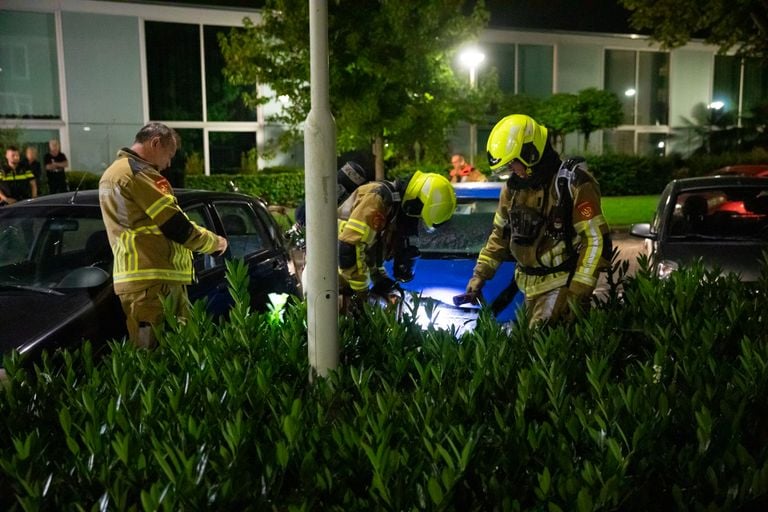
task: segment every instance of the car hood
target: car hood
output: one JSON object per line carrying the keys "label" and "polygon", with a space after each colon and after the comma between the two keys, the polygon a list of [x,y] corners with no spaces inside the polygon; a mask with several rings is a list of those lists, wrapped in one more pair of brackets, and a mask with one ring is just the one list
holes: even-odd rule
{"label": "car hood", "polygon": [[[401,285],[405,291],[415,293],[424,298],[434,300],[436,306],[432,309],[422,302],[416,314],[419,324],[425,327],[431,324],[439,328],[456,329],[458,335],[473,330],[480,310],[479,306],[467,304],[458,307],[453,304],[453,297],[465,293],[467,283],[473,275],[473,270],[476,263],[476,257],[459,256],[448,254],[425,254],[416,261],[414,269],[415,279]],[[503,291],[508,287],[514,276],[514,263],[505,262],[498,269],[493,279],[488,281],[483,289],[484,299],[489,304]],[[496,318],[499,322],[508,322],[514,320],[517,308],[522,300],[522,294],[518,293],[516,297]],[[385,268],[392,275],[391,261],[385,264]]]}
{"label": "car hood", "polygon": [[761,268],[762,251],[768,250],[768,243],[756,241],[736,241],[718,240],[716,241],[676,242],[667,243],[660,255],[662,259],[671,260],[681,264],[689,264],[700,258],[707,269],[719,268],[724,273],[735,273],[740,274],[742,281],[753,282],[759,279]]}
{"label": "car hood", "polygon": [[63,292],[41,289],[16,289],[2,286],[0,290],[0,309],[3,317],[0,332],[0,353],[6,353],[13,349],[25,352],[33,348],[43,339],[49,339],[73,320],[81,316],[83,312],[91,307],[91,299],[87,290],[70,290]]}

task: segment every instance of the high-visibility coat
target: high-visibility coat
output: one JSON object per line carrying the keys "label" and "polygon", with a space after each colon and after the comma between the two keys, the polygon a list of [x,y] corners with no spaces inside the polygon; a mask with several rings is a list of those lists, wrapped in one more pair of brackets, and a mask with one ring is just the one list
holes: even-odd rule
{"label": "high-visibility coat", "polygon": [[[582,297],[591,293],[596,285],[599,272],[610,265],[604,254],[605,235],[610,231],[601,211],[599,184],[582,165],[574,169],[569,184],[572,201],[572,230],[563,231],[563,226],[555,226],[555,208],[558,202],[555,174],[548,185],[542,188],[518,189],[503,188],[494,218],[492,231],[485,246],[480,253],[468,286],[468,290],[480,290],[485,281],[492,278],[502,261],[514,259],[516,263],[515,279],[521,291],[530,299],[554,289],[567,286],[577,295]],[[510,214],[515,207],[526,207],[538,212],[543,216],[545,223],[532,243],[525,245],[516,242],[510,228]],[[550,271],[570,258],[576,258],[570,269],[558,271]],[[571,241],[572,249],[570,254],[563,236],[556,236],[557,233],[570,233],[574,235]]]}
{"label": "high-visibility coat", "polygon": [[103,218],[114,257],[114,287],[117,294],[139,291],[157,283],[190,284],[193,280],[192,251],[212,253],[218,249],[218,238],[216,234],[191,222],[181,209],[168,180],[160,174],[154,166],[129,149],[123,148],[118,154],[115,161],[104,173],[99,182],[99,199]]}
{"label": "high-visibility coat", "polygon": [[373,280],[386,274],[383,267],[383,260],[391,256],[397,216],[400,211],[401,196],[392,183],[380,181],[364,184],[357,188],[338,209],[339,273],[342,286],[347,285],[354,291],[367,290]]}

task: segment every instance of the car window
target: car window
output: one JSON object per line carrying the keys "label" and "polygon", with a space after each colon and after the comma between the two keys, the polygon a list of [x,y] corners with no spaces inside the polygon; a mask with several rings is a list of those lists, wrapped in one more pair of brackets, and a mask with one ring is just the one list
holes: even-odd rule
{"label": "car window", "polygon": [[[191,222],[199,226],[207,229],[211,231],[216,232],[206,206],[201,204],[184,207],[184,211]],[[201,253],[195,252],[193,258],[193,265],[196,273],[200,273],[210,269],[224,266],[224,262],[223,258],[217,258],[207,255]]]}
{"label": "car window", "polygon": [[0,219],[0,281],[33,286],[56,287],[64,276],[81,267],[98,266],[107,271],[111,271],[112,253],[98,208],[88,212],[75,209],[19,209]]}
{"label": "car window", "polygon": [[498,199],[478,199],[474,200],[462,198],[458,200],[458,204],[453,216],[446,222],[437,226],[432,230],[427,230],[420,224],[418,239],[415,244],[420,250],[425,251],[443,253],[478,253],[486,243],[492,228],[495,212],[498,205]]}
{"label": "car window", "polygon": [[670,226],[670,235],[679,237],[698,236],[729,238],[754,238],[765,237],[768,231],[768,188],[748,187],[732,187],[682,192],[676,198]]}
{"label": "car window", "polygon": [[243,258],[247,255],[272,248],[267,233],[250,205],[246,203],[220,202],[214,205],[222,223],[232,256],[236,258]]}

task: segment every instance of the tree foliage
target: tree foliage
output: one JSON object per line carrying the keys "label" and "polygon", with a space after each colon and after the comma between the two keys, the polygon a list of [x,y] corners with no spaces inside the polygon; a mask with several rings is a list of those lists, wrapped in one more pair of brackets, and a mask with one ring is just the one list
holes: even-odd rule
{"label": "tree foliage", "polygon": [[586,88],[575,94],[569,93],[558,93],[543,99],[538,99],[523,95],[511,95],[504,98],[502,104],[506,109],[503,115],[518,113],[529,115],[547,127],[549,134],[553,139],[554,144],[559,144],[562,152],[564,143],[563,139],[568,133],[578,132],[584,135],[584,150],[588,147],[590,135],[595,131],[613,128],[621,124],[623,120],[623,110],[619,99],[614,93],[594,88]]}
{"label": "tree foliage", "polygon": [[[453,69],[453,59],[462,44],[476,37],[489,18],[483,2],[471,2],[464,0],[337,0],[329,3],[330,91],[331,109],[336,121],[338,151],[370,148],[374,142],[384,142],[401,155],[413,154],[415,144],[422,154],[443,155],[448,131],[460,120],[471,120],[479,116],[494,87],[482,82],[476,90],[470,91],[465,73]],[[269,118],[290,128],[279,142],[284,145],[295,141],[310,108],[308,3],[304,0],[267,0],[260,24],[246,18],[244,28],[232,30],[229,35],[220,37],[220,43],[226,63],[225,74],[234,84],[260,84],[269,86],[269,92],[247,96],[245,101],[252,106],[280,97],[285,108]]]}
{"label": "tree foliage", "polygon": [[619,99],[612,91],[599,90],[595,88],[589,88],[579,91],[577,96],[576,111],[578,118],[578,131],[584,135],[584,150],[588,147],[591,133],[600,130],[614,128],[620,125],[623,120],[623,109]]}
{"label": "tree foliage", "polygon": [[707,43],[719,46],[722,52],[734,49],[740,54],[768,59],[768,3],[764,0],[620,0],[621,4],[632,13],[630,22],[634,28],[641,31],[648,30],[653,38],[666,47],[673,48],[686,44],[690,39],[702,37]]}

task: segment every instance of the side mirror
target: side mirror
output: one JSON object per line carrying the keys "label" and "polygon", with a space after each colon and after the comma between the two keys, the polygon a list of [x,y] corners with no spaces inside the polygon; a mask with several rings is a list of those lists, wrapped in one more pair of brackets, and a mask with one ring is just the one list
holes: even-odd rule
{"label": "side mirror", "polygon": [[642,238],[656,240],[656,234],[651,232],[650,223],[639,223],[631,225],[630,234],[637,237]]}

